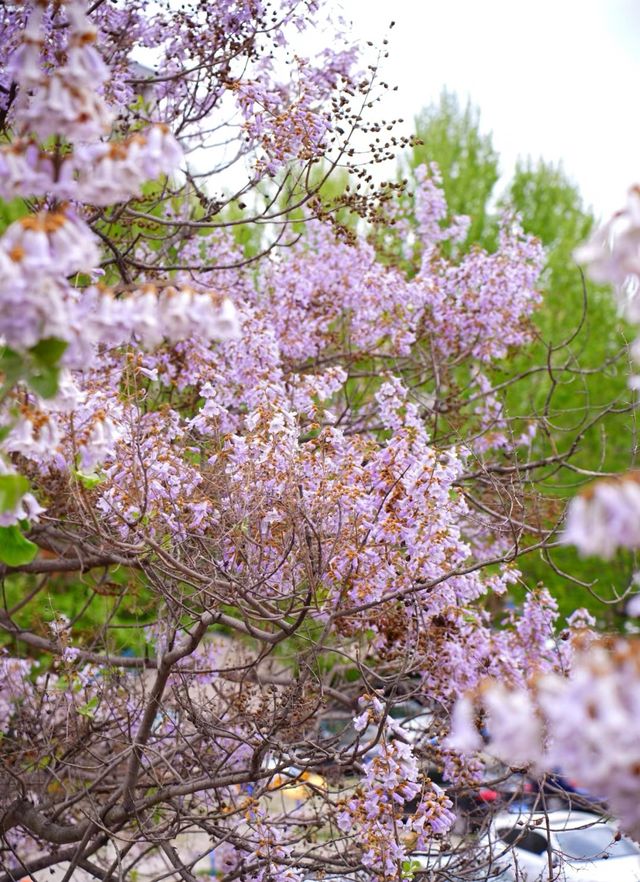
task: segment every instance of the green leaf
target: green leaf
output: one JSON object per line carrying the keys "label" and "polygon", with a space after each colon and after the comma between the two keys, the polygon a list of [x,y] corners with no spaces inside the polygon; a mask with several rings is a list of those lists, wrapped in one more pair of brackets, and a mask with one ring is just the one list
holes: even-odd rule
{"label": "green leaf", "polygon": [[26,365],[26,361],[24,356],[7,347],[0,347],[0,373],[4,375],[4,386],[9,388],[23,375]]}
{"label": "green leaf", "polygon": [[43,398],[51,398],[55,396],[58,390],[59,369],[56,367],[51,367],[44,365],[39,369],[29,373],[28,380],[29,384],[34,391]]}
{"label": "green leaf", "polygon": [[23,356],[9,347],[4,346],[0,348],[0,370],[5,371],[17,371],[24,361]]}
{"label": "green leaf", "polygon": [[73,473],[81,485],[87,489],[92,489],[102,483],[105,477],[95,474],[87,474],[77,470],[73,470]]}
{"label": "green leaf", "polygon": [[9,511],[14,509],[22,497],[30,489],[29,481],[24,476],[17,474],[5,474],[0,476],[0,512]]}
{"label": "green leaf", "polygon": [[8,527],[0,527],[0,561],[10,566],[15,567],[30,563],[35,558],[39,547],[25,537],[16,524]]}
{"label": "green leaf", "polygon": [[94,718],[94,713],[98,705],[98,697],[94,696],[85,704],[78,708],[78,713],[83,716],[90,718]]}
{"label": "green leaf", "polygon": [[29,350],[36,361],[41,364],[50,367],[56,367],[61,357],[67,348],[68,344],[66,341],[53,337],[40,340],[36,345]]}
{"label": "green leaf", "polygon": [[30,209],[23,199],[17,198],[10,201],[0,200],[0,233],[3,233],[6,228],[14,221],[31,213]]}
{"label": "green leaf", "polygon": [[18,353],[8,347],[0,348],[0,374],[4,375],[3,390],[8,390],[18,381],[22,379],[26,380],[32,389],[43,398],[51,398],[57,393],[59,377],[59,362],[68,345],[66,341],[52,337],[41,340],[26,353]]}

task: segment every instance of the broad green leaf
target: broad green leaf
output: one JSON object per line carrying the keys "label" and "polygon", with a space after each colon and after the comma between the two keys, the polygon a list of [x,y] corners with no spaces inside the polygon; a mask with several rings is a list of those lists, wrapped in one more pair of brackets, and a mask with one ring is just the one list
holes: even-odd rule
{"label": "broad green leaf", "polygon": [[0,233],[3,233],[9,225],[20,218],[30,214],[31,212],[24,199],[17,198],[10,201],[0,200]]}
{"label": "broad green leaf", "polygon": [[24,372],[26,368],[26,360],[24,356],[7,347],[0,347],[0,374],[4,375],[4,386],[11,386]]}
{"label": "broad green leaf", "polygon": [[73,474],[82,485],[87,489],[92,489],[100,484],[105,479],[101,476],[96,474],[86,474],[78,470],[73,470]]}
{"label": "broad green leaf", "polygon": [[0,512],[9,511],[14,509],[22,497],[29,489],[29,481],[24,476],[17,474],[5,474],[0,476]]}
{"label": "broad green leaf", "polygon": [[36,345],[29,350],[31,354],[38,363],[51,367],[57,366],[68,345],[66,341],[53,337],[40,340]]}
{"label": "broad green leaf", "polygon": [[26,380],[31,388],[43,398],[51,398],[58,392],[59,362],[68,345],[66,341],[54,337],[41,340],[26,353],[18,353],[6,347],[0,349],[0,373],[3,377],[3,390],[7,390],[20,380]]}
{"label": "broad green leaf", "polygon": [[30,563],[35,557],[38,551],[38,546],[26,538],[22,533],[17,525],[6,527],[0,527],[0,561],[10,566],[15,567]]}
{"label": "broad green leaf", "polygon": [[55,396],[58,390],[59,369],[55,367],[51,367],[44,365],[42,367],[30,373],[28,379],[30,387],[39,395],[43,398],[51,398]]}

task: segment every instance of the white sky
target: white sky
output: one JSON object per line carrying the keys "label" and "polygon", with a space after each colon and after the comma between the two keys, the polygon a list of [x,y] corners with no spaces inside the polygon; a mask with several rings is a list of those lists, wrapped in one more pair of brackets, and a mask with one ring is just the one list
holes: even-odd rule
{"label": "white sky", "polygon": [[[586,201],[604,217],[623,205],[627,188],[640,179],[640,0],[389,0],[339,0],[345,16],[353,20],[353,37],[378,43],[387,35],[391,40],[382,78],[399,87],[385,113],[404,117],[408,125],[420,108],[438,99],[443,86],[458,93],[464,103],[469,96],[480,109],[482,130],[493,132],[493,142],[502,159],[503,173],[508,173],[518,155],[562,162],[566,172],[577,182]],[[389,34],[386,28],[392,19],[397,23]]]}

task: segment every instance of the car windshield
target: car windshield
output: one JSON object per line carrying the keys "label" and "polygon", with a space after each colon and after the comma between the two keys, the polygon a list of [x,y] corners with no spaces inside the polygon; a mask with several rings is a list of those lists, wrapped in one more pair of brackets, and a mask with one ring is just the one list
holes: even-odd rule
{"label": "car windshield", "polygon": [[610,857],[619,857],[639,854],[640,850],[631,841],[624,839],[615,842],[616,830],[603,824],[589,828],[568,830],[557,833],[557,840],[561,852],[570,860],[592,860],[597,859],[606,853]]}

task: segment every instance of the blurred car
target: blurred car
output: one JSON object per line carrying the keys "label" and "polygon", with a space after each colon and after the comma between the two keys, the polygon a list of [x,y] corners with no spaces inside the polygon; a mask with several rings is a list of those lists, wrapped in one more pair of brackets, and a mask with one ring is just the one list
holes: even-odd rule
{"label": "blurred car", "polygon": [[324,870],[314,874],[305,876],[304,875],[303,882],[370,882],[371,877],[364,870],[359,870],[350,872],[338,873],[327,872]]}
{"label": "blurred car", "polygon": [[413,699],[406,699],[392,706],[389,712],[389,716],[401,730],[406,740],[415,746],[425,739],[429,739],[434,721],[434,715],[431,710]]}
{"label": "blurred car", "polygon": [[416,881],[428,878],[434,880],[439,877],[445,882],[454,879],[458,882],[513,882],[514,877],[507,865],[494,865],[486,861],[486,853],[478,844],[474,846],[462,845],[453,850],[435,845],[428,851],[417,851],[409,855],[413,877]]}
{"label": "blurred car", "polygon": [[597,813],[606,813],[607,809],[606,801],[603,797],[595,795],[581,786],[579,782],[557,770],[548,773],[536,783],[537,789],[544,793],[547,798],[547,807],[550,807],[548,799],[555,799],[559,808],[570,808]]}
{"label": "blurred car", "polygon": [[497,811],[524,811],[532,809],[536,795],[536,788],[532,779],[520,772],[515,772],[501,763],[490,761],[484,766],[481,777],[476,786],[471,786],[462,788],[448,787],[447,783],[443,783],[454,803],[454,811],[458,817],[457,828],[460,832],[475,832],[486,824],[487,817]]}
{"label": "blurred car", "polygon": [[354,774],[356,762],[365,765],[379,752],[379,729],[377,725],[369,724],[363,732],[358,732],[354,729],[352,718],[333,717],[322,721],[319,728],[319,746],[328,753],[326,758],[319,766],[322,773],[328,777],[347,776]]}
{"label": "blurred car", "polygon": [[[336,711],[325,716],[320,723],[318,732],[321,742],[337,746],[341,749],[347,749],[358,741],[361,745],[375,738],[379,728],[376,724],[369,724],[365,732],[357,732],[353,726],[353,719],[351,714]],[[413,699],[404,699],[389,706],[389,717],[398,728],[406,741],[414,744],[424,736],[428,734],[434,718],[432,711]]]}
{"label": "blurred car", "polygon": [[491,865],[510,870],[514,877],[532,882],[548,878],[551,868],[554,877],[562,882],[622,882],[640,879],[640,847],[620,834],[613,822],[591,813],[570,811],[502,813],[494,818],[485,836],[481,841]]}
{"label": "blurred car", "polygon": [[303,882],[371,882],[371,877],[364,871],[355,871],[351,873],[328,873],[323,871],[316,874],[305,876],[303,878]]}
{"label": "blurred car", "polygon": [[327,788],[327,781],[322,775],[310,770],[291,765],[283,769],[279,765],[272,757],[266,760],[266,770],[273,770],[273,774],[269,779],[267,787],[271,791],[279,791],[284,797],[297,801],[303,801],[308,799],[319,790],[326,792]]}

